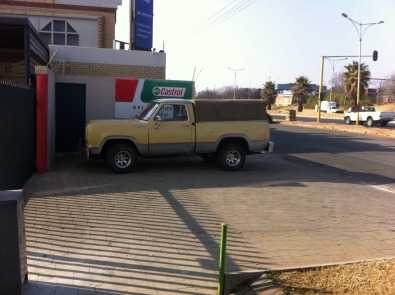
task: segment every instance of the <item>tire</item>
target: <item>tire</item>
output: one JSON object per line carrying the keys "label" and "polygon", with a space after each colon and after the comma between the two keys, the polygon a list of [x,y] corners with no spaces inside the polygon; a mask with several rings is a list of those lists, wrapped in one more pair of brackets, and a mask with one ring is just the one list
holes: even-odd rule
{"label": "tire", "polygon": [[369,118],[368,116],[367,121],[366,123],[368,127],[373,127],[374,126],[374,122],[372,118],[370,116]]}
{"label": "tire", "polygon": [[352,121],[351,121],[350,117],[346,117],[344,118],[345,124],[350,125],[351,125]]}
{"label": "tire", "polygon": [[217,156],[217,160],[220,167],[225,170],[230,171],[235,171],[239,170],[243,167],[245,163],[246,153],[244,147],[238,144],[227,144],[220,148],[220,149]]}
{"label": "tire", "polygon": [[116,144],[112,145],[107,149],[106,154],[106,162],[109,168],[113,170],[116,173],[127,173],[132,171],[135,167],[137,162],[138,156],[136,149],[132,145],[126,144]]}
{"label": "tire", "polygon": [[198,155],[202,158],[203,161],[208,162],[214,162],[216,159],[216,155],[214,154],[200,154],[202,155]]}
{"label": "tire", "polygon": [[382,121],[381,124],[382,127],[384,127],[388,125],[388,121]]}

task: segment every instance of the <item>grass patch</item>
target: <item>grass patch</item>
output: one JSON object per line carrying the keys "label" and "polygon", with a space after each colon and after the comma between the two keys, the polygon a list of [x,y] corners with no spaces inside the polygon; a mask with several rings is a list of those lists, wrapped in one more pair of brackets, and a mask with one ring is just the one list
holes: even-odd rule
{"label": "grass patch", "polygon": [[274,285],[283,289],[283,294],[304,294],[308,295],[327,294],[395,294],[395,260],[383,261],[360,263],[330,267],[324,267],[314,270],[283,272],[272,272],[269,275]]}

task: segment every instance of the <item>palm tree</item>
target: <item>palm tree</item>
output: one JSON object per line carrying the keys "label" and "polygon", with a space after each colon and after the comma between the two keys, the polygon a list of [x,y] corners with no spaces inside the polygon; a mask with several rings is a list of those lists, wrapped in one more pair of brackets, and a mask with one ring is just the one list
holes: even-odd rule
{"label": "palm tree", "polygon": [[299,76],[301,77],[296,78],[295,84],[292,88],[293,94],[298,104],[298,112],[304,111],[303,110],[303,105],[307,98],[310,92],[310,82],[307,77],[303,76]]}
{"label": "palm tree", "polygon": [[[358,62],[354,61],[352,63],[345,66],[346,70],[343,75],[345,87],[346,92],[348,97],[350,97],[353,101],[353,106],[357,106],[357,91],[358,85],[357,87],[358,81]],[[367,65],[362,63],[361,66],[361,74],[360,89],[361,93],[364,93],[364,90],[368,87],[368,83],[370,78],[370,72]]]}
{"label": "palm tree", "polygon": [[261,99],[263,99],[266,103],[268,111],[269,110],[271,110],[271,105],[274,104],[277,94],[277,92],[275,88],[275,84],[271,81],[267,81],[264,85],[264,87],[265,88],[261,89]]}

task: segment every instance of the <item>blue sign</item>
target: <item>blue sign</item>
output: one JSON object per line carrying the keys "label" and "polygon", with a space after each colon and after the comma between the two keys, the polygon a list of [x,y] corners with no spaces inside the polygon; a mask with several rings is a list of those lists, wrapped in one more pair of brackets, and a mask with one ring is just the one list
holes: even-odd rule
{"label": "blue sign", "polygon": [[135,0],[135,9],[134,32],[134,48],[140,50],[151,50],[153,46],[153,0]]}

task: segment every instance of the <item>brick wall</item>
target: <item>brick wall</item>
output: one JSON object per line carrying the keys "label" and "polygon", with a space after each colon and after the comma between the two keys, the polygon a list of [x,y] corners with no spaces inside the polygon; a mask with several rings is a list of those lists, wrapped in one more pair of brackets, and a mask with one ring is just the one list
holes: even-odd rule
{"label": "brick wall", "polygon": [[165,79],[165,68],[163,67],[136,66],[126,65],[95,64],[84,63],[67,62],[65,63],[52,63],[52,69],[55,73],[63,75],[98,76],[123,77],[132,77],[142,79]]}
{"label": "brick wall", "polygon": [[[63,17],[70,17],[72,16],[77,17],[92,16],[97,18],[99,26],[97,31],[100,32],[98,47],[111,48],[113,47],[113,41],[115,37],[115,10],[109,9],[96,9],[92,7],[88,9],[76,8],[71,7],[65,8],[65,6],[57,5],[48,5],[48,7],[35,6],[35,2],[39,4],[53,2],[53,0],[31,0],[30,2],[23,6],[8,4],[4,4],[0,1],[0,15],[36,16]],[[25,1],[16,1],[19,2],[27,2]]]}

